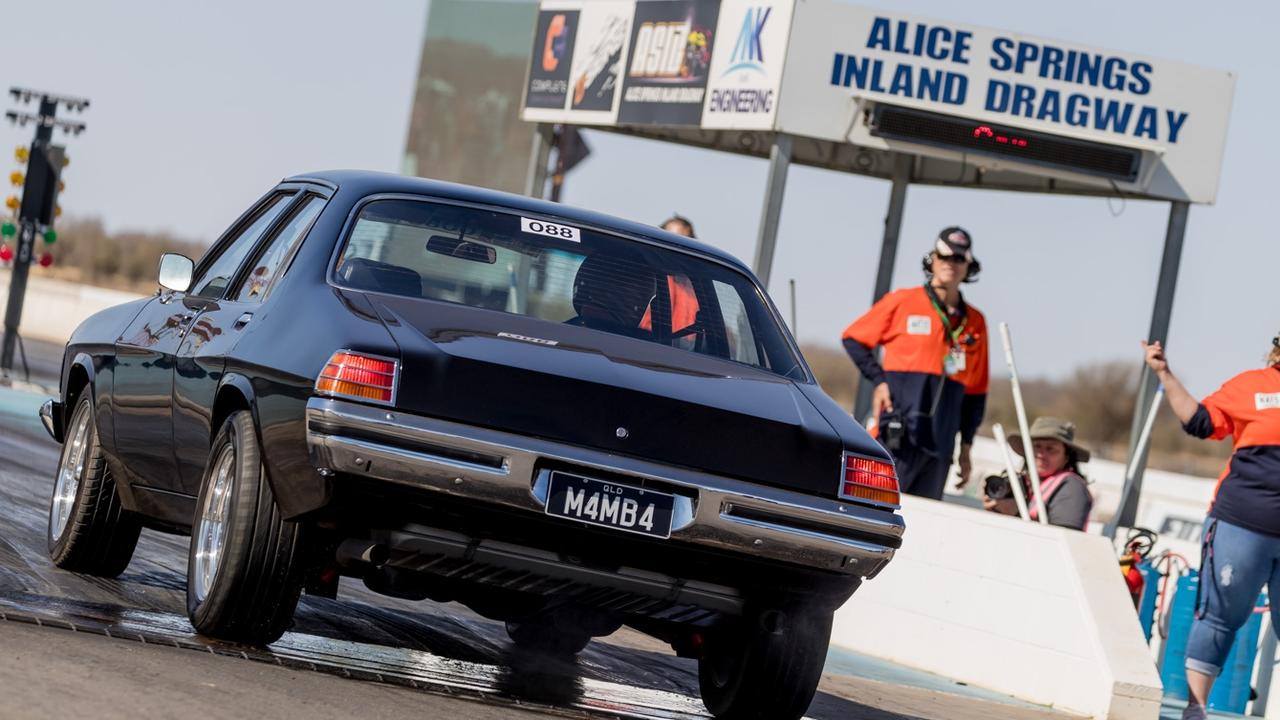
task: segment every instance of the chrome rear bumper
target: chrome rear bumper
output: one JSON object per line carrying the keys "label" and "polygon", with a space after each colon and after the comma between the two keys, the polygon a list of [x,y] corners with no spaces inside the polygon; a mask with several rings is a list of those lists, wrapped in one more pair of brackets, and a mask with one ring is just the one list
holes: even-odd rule
{"label": "chrome rear bumper", "polygon": [[904,534],[903,518],[887,510],[841,502],[554,442],[331,399],[312,398],[307,405],[307,436],[311,462],[319,469],[367,476],[398,484],[543,514],[547,497],[550,472],[541,466],[547,460],[574,465],[589,473],[592,469],[665,485],[677,491],[670,541],[724,550],[860,577],[873,577],[890,561]]}

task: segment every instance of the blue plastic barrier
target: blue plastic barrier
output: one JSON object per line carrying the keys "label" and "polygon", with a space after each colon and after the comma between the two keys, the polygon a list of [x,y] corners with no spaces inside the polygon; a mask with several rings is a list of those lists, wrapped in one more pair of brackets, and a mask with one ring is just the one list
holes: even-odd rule
{"label": "blue plastic barrier", "polygon": [[[1221,673],[1209,697],[1208,708],[1222,712],[1243,713],[1249,700],[1253,671],[1261,625],[1261,615],[1254,613],[1238,633]],[[1193,571],[1179,579],[1172,607],[1170,611],[1169,635],[1164,651],[1161,674],[1165,696],[1183,700],[1187,699],[1186,687],[1185,658],[1189,632],[1194,618],[1199,576],[1197,572]],[[1266,606],[1265,594],[1258,598],[1258,606]]]}
{"label": "blue plastic barrier", "polygon": [[1152,635],[1154,618],[1158,598],[1159,586],[1162,576],[1154,566],[1144,561],[1136,566],[1144,578],[1144,586],[1138,605],[1139,619],[1147,642],[1149,643]]}

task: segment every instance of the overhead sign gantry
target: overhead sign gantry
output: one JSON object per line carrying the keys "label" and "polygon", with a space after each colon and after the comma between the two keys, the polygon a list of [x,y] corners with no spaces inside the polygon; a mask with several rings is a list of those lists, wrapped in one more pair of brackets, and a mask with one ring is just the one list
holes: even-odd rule
{"label": "overhead sign gantry", "polygon": [[[919,17],[828,0],[542,0],[521,116],[528,121],[582,125],[654,139],[771,158],[753,269],[768,285],[787,170],[792,162],[893,180],[874,298],[889,290],[907,186],[917,184],[1170,201],[1171,208],[1149,339],[1166,339],[1189,204],[1215,202],[1235,82],[1231,72],[994,29]],[[1133,438],[1154,394],[1155,380],[1144,368]],[[540,187],[534,160],[530,188]],[[1131,522],[1134,503],[1120,511]]]}

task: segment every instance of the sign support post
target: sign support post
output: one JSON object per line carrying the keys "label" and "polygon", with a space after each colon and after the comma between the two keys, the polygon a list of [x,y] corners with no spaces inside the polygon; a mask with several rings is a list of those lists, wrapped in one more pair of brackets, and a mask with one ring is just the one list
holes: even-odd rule
{"label": "sign support post", "polygon": [[534,137],[526,180],[525,195],[538,199],[544,198],[553,129],[550,123],[538,123],[535,128]]}
{"label": "sign support post", "polygon": [[[1165,242],[1148,341],[1166,343],[1189,212],[1190,203],[1183,201],[1171,202]],[[1135,521],[1149,446],[1137,447],[1143,424],[1154,400],[1158,383],[1156,376],[1144,362],[1142,367],[1128,453],[1131,459],[1135,451],[1140,452],[1130,485],[1123,488],[1119,505],[1116,512],[1118,526],[1132,527]]]}
{"label": "sign support post", "polygon": [[[911,173],[914,157],[905,153],[893,153],[894,161],[890,199],[884,223],[884,230],[877,274],[874,287],[872,303],[876,302],[889,292],[894,271],[907,190],[911,180]],[[854,418],[860,422],[866,417],[870,410],[873,388],[864,378],[860,378],[855,403]]]}
{"label": "sign support post", "polygon": [[785,186],[792,155],[792,136],[782,133],[776,133],[771,147],[769,170],[756,250],[753,266],[753,270],[767,291],[776,244],[776,240],[785,190]]}

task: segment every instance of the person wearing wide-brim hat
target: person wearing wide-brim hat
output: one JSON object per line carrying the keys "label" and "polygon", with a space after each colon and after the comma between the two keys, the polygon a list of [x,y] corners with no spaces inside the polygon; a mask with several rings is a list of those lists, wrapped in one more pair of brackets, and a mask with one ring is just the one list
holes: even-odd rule
{"label": "person wearing wide-brim hat", "polygon": [[[1090,451],[1075,440],[1076,428],[1073,422],[1060,418],[1046,416],[1036,418],[1030,429],[1033,457],[1039,477],[1049,524],[1082,530],[1086,528],[1093,501],[1087,486],[1087,480],[1080,474],[1079,465],[1088,462],[1091,456]],[[1017,515],[1016,503],[1010,498],[997,500],[984,496],[984,507],[989,510]],[[1024,439],[1016,433],[1009,437],[1009,446],[1020,456],[1026,457]],[[1029,480],[1024,470],[1022,480],[1028,499],[1032,496],[1029,487]],[[1038,508],[1032,503],[1029,508],[1031,520],[1039,520]]]}

